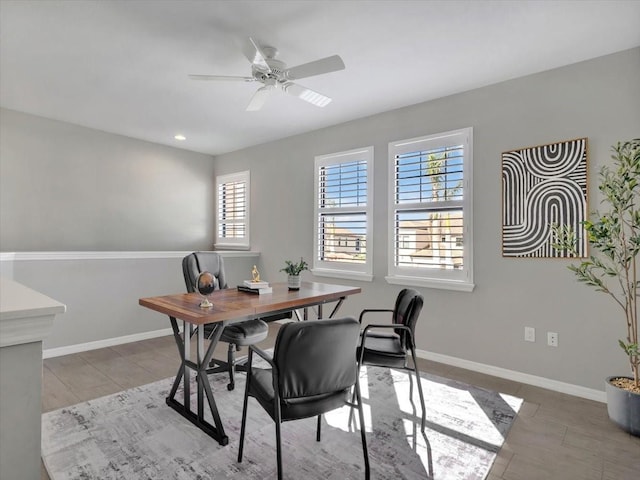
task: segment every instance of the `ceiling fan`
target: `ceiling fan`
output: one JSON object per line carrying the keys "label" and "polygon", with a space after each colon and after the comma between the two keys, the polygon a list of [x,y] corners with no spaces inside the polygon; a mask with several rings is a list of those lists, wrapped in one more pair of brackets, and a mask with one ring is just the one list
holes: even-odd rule
{"label": "ceiling fan", "polygon": [[279,90],[319,107],[324,107],[332,101],[330,97],[293,82],[295,80],[328,73],[344,69],[345,65],[340,56],[335,55],[293,67],[288,68],[285,63],[275,58],[278,52],[277,48],[266,46],[259,46],[250,36],[243,52],[251,64],[251,76],[196,75],[188,75],[192,80],[258,82],[264,85],[255,92],[246,109],[248,111],[255,111],[260,110],[267,100],[275,90]]}

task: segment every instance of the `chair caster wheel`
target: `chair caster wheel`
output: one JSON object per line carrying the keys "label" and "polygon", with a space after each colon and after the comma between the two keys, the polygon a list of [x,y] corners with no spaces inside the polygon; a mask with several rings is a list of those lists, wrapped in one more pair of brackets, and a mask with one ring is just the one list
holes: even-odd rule
{"label": "chair caster wheel", "polygon": [[233,391],[235,387],[234,383],[231,383],[227,385],[228,392],[229,391]]}

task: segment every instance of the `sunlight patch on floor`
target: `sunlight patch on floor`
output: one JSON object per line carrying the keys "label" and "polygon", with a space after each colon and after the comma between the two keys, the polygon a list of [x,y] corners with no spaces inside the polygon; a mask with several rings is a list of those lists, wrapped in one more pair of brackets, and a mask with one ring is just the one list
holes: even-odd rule
{"label": "sunlight patch on floor", "polygon": [[[504,440],[503,435],[494,423],[496,414],[493,410],[485,411],[482,407],[479,399],[474,398],[473,392],[475,387],[461,388],[422,378],[421,381],[427,407],[426,416],[428,429],[430,423],[433,428],[441,432],[450,432],[450,436],[474,437],[473,432],[482,432],[482,437],[477,440],[488,445],[500,446]],[[415,423],[419,428],[422,413],[419,394],[416,382],[415,375],[411,374],[411,382],[409,372],[391,370],[397,402],[400,409],[409,420],[407,424],[412,427],[406,432],[410,437],[415,430],[411,425]],[[518,411],[521,400],[504,394],[495,394],[515,411]],[[437,389],[440,402],[434,402],[433,398],[437,395],[432,395]],[[451,408],[451,404],[463,407],[461,408]],[[413,383],[412,396],[408,393]],[[452,412],[456,412],[456,417],[452,416]]]}

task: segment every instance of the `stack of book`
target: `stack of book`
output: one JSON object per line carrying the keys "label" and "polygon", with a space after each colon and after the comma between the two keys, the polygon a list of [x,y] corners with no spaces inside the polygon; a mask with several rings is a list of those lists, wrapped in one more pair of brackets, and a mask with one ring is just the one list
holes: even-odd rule
{"label": "stack of book", "polygon": [[272,287],[270,287],[269,283],[265,281],[259,281],[257,282],[249,280],[245,280],[242,285],[238,285],[237,289],[240,291],[257,294],[261,294],[272,293]]}

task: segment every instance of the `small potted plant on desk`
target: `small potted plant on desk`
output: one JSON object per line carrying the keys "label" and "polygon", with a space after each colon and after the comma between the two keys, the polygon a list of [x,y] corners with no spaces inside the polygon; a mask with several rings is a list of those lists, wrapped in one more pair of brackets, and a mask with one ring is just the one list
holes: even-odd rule
{"label": "small potted plant on desk", "polygon": [[[631,377],[623,376],[614,376],[607,378],[605,383],[608,413],[611,420],[632,435],[640,436],[640,347],[638,335],[638,297],[640,293],[640,273],[637,261],[640,250],[640,138],[614,145],[613,166],[601,168],[599,189],[603,196],[602,203],[607,205],[609,209],[606,213],[595,212],[591,220],[583,222],[588,242],[599,253],[584,260],[579,264],[569,266],[579,281],[609,295],[620,307],[626,329],[625,339],[618,341],[627,356],[632,373]],[[575,256],[576,234],[568,225],[551,225],[556,238],[554,248],[563,249]]]}
{"label": "small potted plant on desk", "polygon": [[301,280],[300,275],[302,271],[308,270],[308,265],[306,261],[301,257],[300,262],[293,262],[289,260],[285,261],[286,265],[281,271],[288,274],[288,290],[300,290]]}

